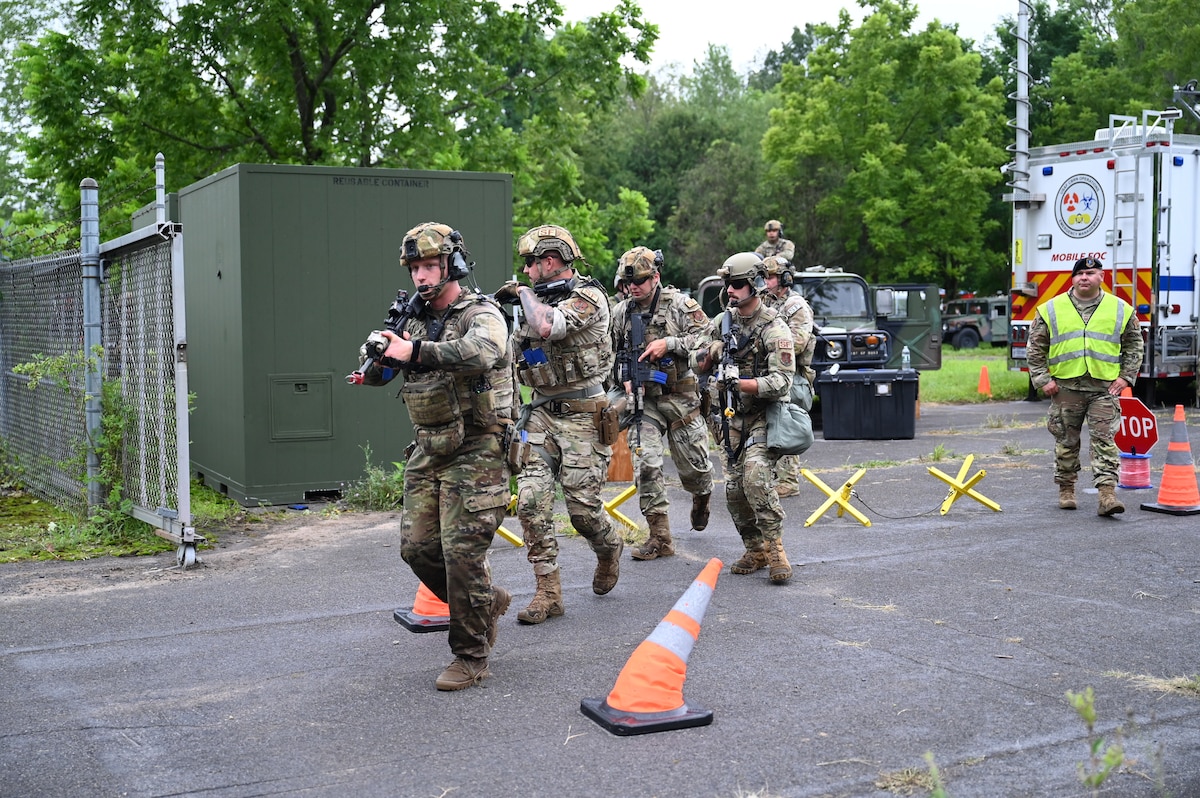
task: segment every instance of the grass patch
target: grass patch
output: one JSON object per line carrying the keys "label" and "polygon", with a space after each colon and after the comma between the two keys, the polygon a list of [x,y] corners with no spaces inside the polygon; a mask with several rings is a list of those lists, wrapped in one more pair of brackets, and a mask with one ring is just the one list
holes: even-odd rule
{"label": "grass patch", "polygon": [[[989,401],[1001,401],[1020,400],[1026,398],[1028,390],[1028,373],[1019,371],[1009,371],[1007,364],[1007,350],[1003,348],[966,350],[942,348],[942,369],[935,371],[921,371],[919,393],[921,401],[936,403],[979,403]],[[982,369],[986,366],[992,393],[991,397],[980,394],[978,390]]]}
{"label": "grass patch", "polygon": [[36,560],[82,560],[102,556],[132,556],[154,554],[173,549],[173,544],[155,535],[150,525],[128,516],[103,515],[82,520],[22,491],[6,491],[0,498],[0,563]]}

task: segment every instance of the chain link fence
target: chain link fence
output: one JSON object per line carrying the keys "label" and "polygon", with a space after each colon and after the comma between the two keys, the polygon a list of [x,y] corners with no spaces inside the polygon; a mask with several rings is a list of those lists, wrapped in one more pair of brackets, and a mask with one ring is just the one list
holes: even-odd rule
{"label": "chain link fence", "polygon": [[[19,468],[23,484],[32,492],[57,505],[81,514],[103,497],[95,485],[100,469],[97,448],[100,417],[106,432],[120,433],[121,447],[105,447],[111,469],[120,473],[122,498],[134,516],[155,526],[165,537],[187,545],[199,539],[191,529],[186,366],[184,337],[182,232],[178,225],[166,223],[161,212],[158,222],[111,241],[99,243],[99,228],[87,224],[95,218],[95,182],[84,181],[82,249],[0,264],[0,433],[8,460]],[[14,367],[44,358],[59,359],[62,379],[44,380],[30,389],[36,378],[14,371]],[[89,362],[101,371],[99,381]],[[158,184],[161,197],[161,163]]]}

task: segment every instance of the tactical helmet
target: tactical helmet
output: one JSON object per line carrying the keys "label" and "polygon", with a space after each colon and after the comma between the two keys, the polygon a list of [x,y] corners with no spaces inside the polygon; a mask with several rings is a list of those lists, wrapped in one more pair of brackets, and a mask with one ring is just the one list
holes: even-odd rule
{"label": "tactical helmet", "polygon": [[629,250],[622,255],[619,261],[617,271],[619,278],[624,281],[630,281],[641,280],[658,273],[663,261],[661,251],[654,251],[642,245]]}
{"label": "tactical helmet", "polygon": [[782,233],[782,226],[779,220],[770,220],[765,224],[764,229],[766,231],[771,231],[773,230]]}
{"label": "tactical helmet", "polygon": [[414,261],[433,256],[449,255],[457,248],[462,250],[462,238],[450,227],[444,224],[433,222],[424,222],[410,229],[405,235],[401,245],[400,266],[407,267]]}
{"label": "tactical helmet", "polygon": [[717,275],[725,281],[743,279],[751,281],[759,291],[765,283],[766,270],[763,259],[757,254],[753,252],[744,252],[731,255],[717,271]]}
{"label": "tactical helmet", "polygon": [[763,259],[763,263],[766,275],[779,275],[784,272],[791,272],[794,268],[790,262],[785,258],[776,255],[772,255]]}
{"label": "tactical helmet", "polygon": [[569,264],[576,259],[582,259],[582,254],[572,236],[565,228],[554,225],[543,225],[529,229],[518,241],[518,251],[521,258],[539,257],[550,251],[556,252],[565,263]]}

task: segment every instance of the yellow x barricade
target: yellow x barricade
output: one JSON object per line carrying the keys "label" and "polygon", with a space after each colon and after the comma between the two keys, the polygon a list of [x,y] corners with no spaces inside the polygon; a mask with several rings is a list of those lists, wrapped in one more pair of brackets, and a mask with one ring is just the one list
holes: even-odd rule
{"label": "yellow x barricade", "polygon": [[618,510],[616,508],[625,501],[637,492],[636,483],[633,483],[610,501],[604,503],[604,509],[616,520],[632,531],[635,532],[639,531],[639,525],[630,519]]}
{"label": "yellow x barricade", "polygon": [[865,475],[867,469],[861,468],[836,491],[828,486],[819,478],[807,469],[801,469],[801,474],[809,481],[829,497],[806,521],[804,526],[809,527],[821,516],[836,503],[839,507],[838,512],[840,518],[846,511],[865,526],[870,528],[871,520],[849,504],[853,485]]}
{"label": "yellow x barricade", "polygon": [[986,475],[986,470],[982,469],[967,480],[966,475],[973,462],[974,454],[966,457],[955,479],[934,467],[927,467],[929,473],[950,485],[950,490],[941,506],[940,515],[946,515],[956,500],[964,495],[969,496],[994,511],[1001,512],[1001,507],[995,502],[984,496],[973,489]]}

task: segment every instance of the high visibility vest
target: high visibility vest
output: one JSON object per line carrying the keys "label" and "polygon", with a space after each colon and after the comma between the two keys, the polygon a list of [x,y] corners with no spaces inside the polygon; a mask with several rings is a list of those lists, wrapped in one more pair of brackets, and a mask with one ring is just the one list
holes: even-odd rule
{"label": "high visibility vest", "polygon": [[1050,339],[1048,364],[1050,375],[1055,378],[1071,378],[1089,375],[1097,379],[1111,381],[1120,376],[1120,348],[1122,332],[1132,313],[1131,306],[1108,293],[1104,293],[1099,304],[1085,326],[1080,314],[1068,295],[1064,293],[1038,307],[1038,312],[1049,329]]}

